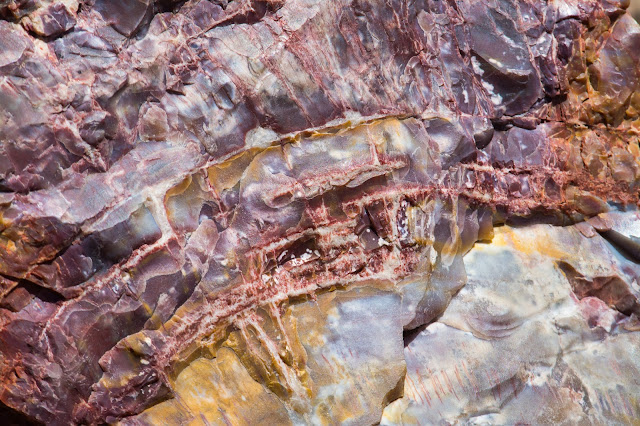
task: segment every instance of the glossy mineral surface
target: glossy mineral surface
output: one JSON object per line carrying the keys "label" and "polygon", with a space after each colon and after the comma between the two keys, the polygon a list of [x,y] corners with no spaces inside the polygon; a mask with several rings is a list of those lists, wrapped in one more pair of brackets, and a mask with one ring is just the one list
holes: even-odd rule
{"label": "glossy mineral surface", "polygon": [[318,424],[629,424],[640,418],[640,213],[637,209],[640,178],[640,27],[626,11],[629,0],[418,0],[13,0],[0,2],[0,415],[8,424],[243,425]]}

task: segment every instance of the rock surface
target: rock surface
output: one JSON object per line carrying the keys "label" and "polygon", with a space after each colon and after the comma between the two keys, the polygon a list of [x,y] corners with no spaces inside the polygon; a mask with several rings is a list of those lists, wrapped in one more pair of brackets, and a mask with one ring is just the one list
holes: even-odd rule
{"label": "rock surface", "polygon": [[[443,316],[414,335],[404,350],[407,367],[404,396],[385,408],[382,424],[425,424],[461,422],[475,424],[631,424],[637,421],[640,408],[635,390],[640,384],[640,344],[637,318],[624,315],[601,295],[581,295],[567,273],[568,269],[581,276],[592,287],[598,281],[636,283],[640,267],[619,254],[598,234],[586,238],[577,227],[553,227],[546,224],[524,228],[499,227],[491,244],[476,246],[464,259],[468,280],[466,286],[454,297]],[[637,223],[638,215],[634,212],[628,216]],[[606,295],[615,293],[608,288]]]}
{"label": "rock surface", "polygon": [[639,305],[640,217],[637,212],[640,171],[640,27],[626,11],[629,1],[252,0],[18,1],[0,1],[0,414],[11,423],[72,424],[234,424],[631,423],[640,416]]}

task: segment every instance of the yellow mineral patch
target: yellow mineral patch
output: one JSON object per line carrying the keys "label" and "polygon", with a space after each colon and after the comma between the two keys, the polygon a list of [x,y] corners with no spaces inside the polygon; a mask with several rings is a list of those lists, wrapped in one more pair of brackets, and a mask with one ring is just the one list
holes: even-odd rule
{"label": "yellow mineral patch", "polygon": [[218,351],[216,359],[200,358],[191,363],[177,378],[175,385],[176,398],[159,404],[145,411],[139,418],[143,423],[163,425],[181,424],[196,425],[287,425],[291,423],[284,406],[277,397],[251,378],[235,353],[230,348],[223,348]]}
{"label": "yellow mineral patch", "polygon": [[173,196],[178,195],[182,193],[188,188],[192,181],[192,177],[191,176],[187,176],[182,182],[172,188],[168,190],[165,196],[165,200]]}
{"label": "yellow mineral patch", "polygon": [[14,241],[10,239],[1,238],[3,239],[0,243],[5,243],[1,245],[5,247],[2,248],[8,253],[11,253],[16,251],[16,245]]}
{"label": "yellow mineral patch", "polygon": [[[534,255],[541,255],[558,259],[562,259],[571,256],[571,254],[559,248],[557,244],[553,244],[545,237],[544,232],[528,232],[530,233],[519,232],[517,228],[513,228],[505,226],[494,229],[495,234],[491,246],[512,246],[525,255],[529,256]],[[482,249],[482,244],[477,248]],[[545,227],[548,225],[540,225]]]}
{"label": "yellow mineral patch", "polygon": [[215,165],[209,168],[207,172],[210,183],[218,193],[235,186],[241,178],[245,170],[249,165],[253,159],[262,150],[258,149],[253,149],[251,150],[245,151],[220,164]]}

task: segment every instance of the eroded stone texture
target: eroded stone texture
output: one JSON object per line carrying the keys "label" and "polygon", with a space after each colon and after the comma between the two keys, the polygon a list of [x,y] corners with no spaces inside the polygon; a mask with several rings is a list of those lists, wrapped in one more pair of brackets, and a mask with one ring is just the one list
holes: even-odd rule
{"label": "eroded stone texture", "polygon": [[636,270],[640,255],[637,208],[640,171],[640,27],[625,11],[626,1],[327,1],[323,0],[43,1],[0,2],[0,408],[7,418],[50,424],[201,424],[356,424],[472,421],[497,423],[628,422],[638,417],[637,329],[640,312]]}
{"label": "eroded stone texture", "polygon": [[[412,337],[405,349],[407,368],[404,397],[386,408],[382,424],[404,424],[450,422],[502,424],[521,422],[536,424],[568,424],[589,423],[632,424],[640,413],[636,391],[627,392],[640,384],[640,366],[638,362],[637,305],[630,309],[637,313],[631,316],[623,314],[605,297],[580,294],[566,270],[579,275],[592,285],[599,280],[617,281],[620,289],[604,286],[604,292],[609,295],[627,292],[637,297],[638,265],[621,256],[597,232],[586,238],[576,226],[564,228],[537,225],[526,228],[499,228],[491,244],[476,246],[464,259],[469,282],[453,299],[442,317]],[[636,212],[626,217],[637,222]]]}

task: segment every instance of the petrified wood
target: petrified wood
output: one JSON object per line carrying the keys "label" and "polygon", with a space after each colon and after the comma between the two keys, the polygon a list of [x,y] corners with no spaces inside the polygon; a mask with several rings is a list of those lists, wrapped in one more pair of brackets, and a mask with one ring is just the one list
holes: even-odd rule
{"label": "petrified wood", "polygon": [[8,423],[79,424],[422,424],[465,422],[494,423],[628,423],[640,417],[640,287],[640,215],[637,210],[640,175],[640,27],[626,11],[629,0],[459,0],[12,0],[0,2],[0,412]]}

